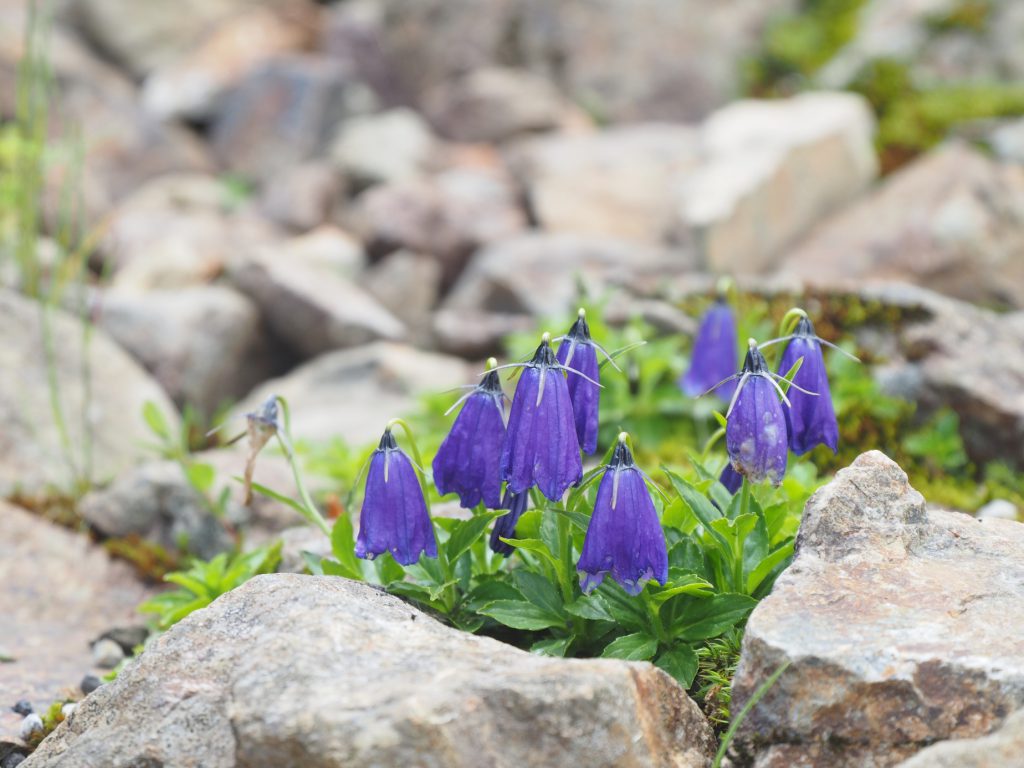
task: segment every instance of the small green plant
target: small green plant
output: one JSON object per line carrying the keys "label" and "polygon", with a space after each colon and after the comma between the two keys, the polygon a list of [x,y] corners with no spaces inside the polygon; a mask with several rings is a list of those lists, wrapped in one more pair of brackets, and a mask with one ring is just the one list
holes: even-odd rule
{"label": "small green plant", "polygon": [[281,543],[277,543],[244,553],[230,555],[223,552],[207,562],[195,560],[187,570],[170,573],[165,577],[166,581],[178,585],[179,589],[161,593],[142,603],[139,607],[141,612],[154,614],[156,626],[159,630],[165,630],[193,612],[207,606],[218,597],[239,586],[258,574],[273,573],[281,559]]}

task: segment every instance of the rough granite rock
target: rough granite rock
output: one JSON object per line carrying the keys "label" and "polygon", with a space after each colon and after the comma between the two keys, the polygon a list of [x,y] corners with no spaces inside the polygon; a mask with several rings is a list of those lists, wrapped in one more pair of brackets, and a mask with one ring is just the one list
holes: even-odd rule
{"label": "rough granite rock", "polygon": [[58,766],[201,765],[206,768],[304,766],[412,766],[456,768],[481,765],[526,768],[563,764],[697,768],[708,766],[715,738],[698,708],[668,676],[649,664],[606,660],[562,660],[528,654],[498,642],[449,629],[405,603],[370,586],[336,578],[281,574],[257,577],[174,626],[113,682],[87,698],[25,764],[23,768],[54,768]]}
{"label": "rough granite rock", "polygon": [[818,284],[843,279],[884,279],[908,281],[968,301],[1006,304],[1021,310],[1024,304],[1024,168],[1011,163],[999,163],[964,143],[950,141],[889,178],[872,194],[818,226],[782,263],[782,273]]}
{"label": "rough granite rock", "polygon": [[19,508],[0,502],[0,613],[3,630],[0,639],[4,654],[14,658],[12,662],[0,663],[0,743],[17,735],[20,718],[9,711],[14,702],[25,699],[41,712],[65,690],[75,688],[84,675],[93,669],[90,642],[113,627],[139,624],[136,606],[152,593],[140,583],[126,563],[115,561],[86,536],[56,525]]}
{"label": "rough granite rock", "polygon": [[[178,413],[163,390],[135,361],[100,329],[92,329],[86,346],[82,325],[78,318],[53,308],[45,325],[40,304],[12,292],[0,289],[0,315],[4,323],[4,342],[0,347],[0,424],[0,497],[18,492],[30,495],[69,491],[77,476],[91,475],[93,481],[104,481],[148,455],[144,444],[152,436],[142,417],[143,404],[152,400],[165,414],[173,429],[177,429]],[[50,375],[52,369],[58,383],[58,399],[66,426],[70,451],[62,439],[51,400]],[[48,325],[53,354],[46,354]],[[87,379],[83,374],[83,363],[89,372]]]}
{"label": "rough granite rock", "polygon": [[865,453],[808,501],[799,532],[794,562],[750,616],[733,688],[733,706],[739,708],[784,661],[791,664],[743,723],[734,747],[733,766],[829,768],[886,768],[938,740],[983,736],[999,727],[1009,714],[1024,704],[1024,524],[999,520],[980,521],[960,513],[929,509],[902,470],[882,453]]}
{"label": "rough granite rock", "polygon": [[950,740],[926,748],[913,757],[899,764],[898,768],[1022,768],[1024,764],[1024,708],[1008,717],[1001,728],[987,736],[976,739]]}
{"label": "rough granite rock", "polygon": [[264,383],[232,411],[233,423],[243,423],[243,413],[255,410],[271,393],[286,397],[291,410],[293,437],[297,440],[320,441],[342,438],[350,447],[378,441],[386,423],[391,418],[409,415],[417,406],[419,397],[426,393],[439,393],[477,380],[478,371],[460,359],[421,351],[406,345],[387,342],[377,342],[360,347],[326,353],[308,362],[280,378]]}

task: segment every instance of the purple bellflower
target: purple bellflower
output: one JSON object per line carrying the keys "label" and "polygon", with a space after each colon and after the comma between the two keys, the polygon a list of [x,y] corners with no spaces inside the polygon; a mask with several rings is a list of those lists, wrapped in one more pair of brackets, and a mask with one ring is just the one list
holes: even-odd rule
{"label": "purple bellflower", "polygon": [[694,343],[690,367],[686,374],[679,380],[679,386],[685,394],[695,397],[715,388],[723,399],[729,400],[734,393],[736,384],[729,380],[736,372],[737,352],[737,326],[733,310],[723,298],[719,298],[702,318]]}
{"label": "purple bellflower", "polygon": [[793,378],[793,383],[803,389],[818,395],[811,396],[795,388],[788,394],[792,406],[785,412],[788,428],[790,449],[797,455],[805,454],[819,444],[825,444],[836,454],[838,445],[838,428],[822,353],[822,341],[816,335],[811,321],[805,316],[800,318],[781,358],[779,373],[786,374],[801,357],[804,361]]}
{"label": "purple bellflower", "polygon": [[731,463],[727,462],[719,477],[719,482],[733,495],[741,488],[743,476],[736,472]]}
{"label": "purple bellflower", "polygon": [[522,364],[523,370],[515,392],[500,463],[500,473],[511,493],[522,494],[535,484],[549,500],[558,501],[568,487],[578,482],[582,476],[582,465],[572,406],[563,366],[558,363],[550,346],[550,336],[546,333],[530,362]]}
{"label": "purple bellflower", "polygon": [[753,483],[757,483],[767,479],[774,485],[778,485],[785,474],[788,456],[788,435],[785,416],[779,397],[789,406],[789,401],[773,377],[780,378],[769,370],[763,355],[751,338],[742,370],[737,376],[739,380],[727,414],[726,447],[733,469]]}
{"label": "purple bellflower", "polygon": [[437,557],[436,540],[420,483],[411,461],[398,446],[389,427],[384,433],[370,460],[356,546],[356,556],[369,560],[388,551],[399,564],[409,565],[418,561],[422,552],[429,557]]}
{"label": "purple bellflower", "polygon": [[573,409],[577,437],[582,450],[589,455],[595,452],[598,439],[600,386],[594,382],[599,382],[599,369],[597,355],[598,346],[591,338],[584,310],[580,309],[577,319],[567,334],[560,342],[557,354],[557,361],[569,370],[567,374],[567,385]]}
{"label": "purple bellflower", "polygon": [[489,545],[492,550],[507,557],[514,553],[514,547],[500,539],[505,538],[515,538],[515,528],[520,518],[527,508],[529,500],[529,493],[525,492],[516,494],[506,490],[502,503],[501,508],[508,509],[508,513],[496,519],[490,536]]}
{"label": "purple bellflower", "polygon": [[433,462],[433,476],[436,487],[441,494],[456,493],[459,497],[461,507],[472,509],[482,501],[490,508],[497,509],[501,502],[501,481],[499,466],[502,449],[506,434],[503,411],[503,395],[498,371],[489,370],[479,385],[461,399],[464,404],[449,433],[443,441]]}
{"label": "purple bellflower", "polygon": [[577,567],[583,592],[588,593],[600,585],[608,573],[630,595],[638,595],[646,582],[652,579],[664,585],[668,576],[668,558],[665,538],[643,474],[636,465],[623,432],[599,485],[593,512]]}

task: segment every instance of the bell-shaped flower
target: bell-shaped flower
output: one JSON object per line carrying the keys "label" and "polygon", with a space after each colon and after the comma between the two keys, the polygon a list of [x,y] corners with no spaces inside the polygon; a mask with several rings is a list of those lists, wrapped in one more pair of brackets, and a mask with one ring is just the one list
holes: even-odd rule
{"label": "bell-shaped flower", "polygon": [[738,341],[736,320],[732,308],[724,299],[719,298],[708,310],[703,317],[695,337],[689,369],[679,381],[679,386],[685,394],[695,397],[715,388],[723,399],[731,399],[736,386],[733,381],[725,381],[736,373]]}
{"label": "bell-shaped flower", "polygon": [[370,559],[389,551],[396,561],[404,566],[418,561],[423,552],[429,557],[437,557],[436,539],[419,480],[411,461],[398,446],[390,429],[386,429],[370,460],[356,546],[356,555],[361,558]]}
{"label": "bell-shaped flower", "polygon": [[525,492],[516,494],[506,490],[500,509],[509,509],[508,513],[495,519],[489,541],[489,545],[492,550],[507,557],[514,553],[514,547],[500,539],[505,538],[510,539],[515,538],[515,529],[522,514],[526,511],[529,500],[529,493]]}
{"label": "bell-shaped flower", "polygon": [[567,385],[573,409],[576,432],[579,443],[584,452],[590,454],[596,450],[598,434],[600,389],[599,383],[598,347],[591,337],[584,310],[580,308],[578,317],[566,336],[560,342],[557,354],[557,361],[567,369]]}
{"label": "bell-shaped flower", "polygon": [[776,382],[755,342],[751,340],[742,370],[738,376],[738,383],[727,415],[726,446],[731,463],[736,472],[755,484],[766,479],[777,486],[785,474],[788,456],[788,437],[786,422],[780,397],[789,405],[788,400]]}
{"label": "bell-shaped flower", "polygon": [[500,459],[506,432],[503,413],[503,394],[497,370],[489,370],[478,386],[460,401],[464,403],[448,434],[442,443],[433,461],[433,479],[440,494],[457,493],[463,508],[474,508],[482,499],[488,508],[498,509],[501,501]]}
{"label": "bell-shaped flower", "polygon": [[608,573],[630,595],[640,594],[645,582],[652,579],[664,585],[668,576],[668,559],[666,541],[643,474],[636,465],[626,441],[627,436],[622,433],[600,483],[593,511],[577,566],[582,590],[587,593],[599,586]]}
{"label": "bell-shaped flower", "polygon": [[500,465],[501,476],[512,493],[522,494],[535,484],[549,500],[558,501],[568,487],[578,482],[582,475],[582,465],[572,406],[563,367],[558,363],[550,346],[550,336],[545,334],[531,361],[522,365],[523,370],[514,395]]}
{"label": "bell-shaped flower", "polygon": [[719,481],[731,494],[735,494],[742,486],[743,476],[736,472],[731,463],[727,462],[719,477]]}
{"label": "bell-shaped flower", "polygon": [[[790,450],[800,456],[820,444],[827,445],[835,454],[838,446],[838,427],[822,352],[822,342],[816,335],[811,321],[805,316],[800,318],[781,358],[779,373],[786,374],[801,357],[804,361],[793,378],[794,388],[787,394],[792,405],[785,412],[788,428]],[[816,394],[810,395],[800,389]]]}

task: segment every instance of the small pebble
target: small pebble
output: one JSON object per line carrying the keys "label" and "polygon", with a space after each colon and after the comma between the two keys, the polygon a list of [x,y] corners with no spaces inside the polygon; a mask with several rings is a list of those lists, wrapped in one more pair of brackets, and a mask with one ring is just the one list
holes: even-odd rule
{"label": "small pebble", "polygon": [[43,721],[38,714],[33,713],[28,715],[22,720],[19,731],[19,736],[23,741],[27,741],[37,732],[42,733],[44,729]]}
{"label": "small pebble", "polygon": [[25,755],[19,752],[12,752],[0,761],[0,768],[14,768],[22,763],[26,759]]}
{"label": "small pebble", "polygon": [[18,714],[24,716],[31,714],[34,710],[33,704],[27,700],[19,700],[12,708],[13,711]]}
{"label": "small pebble", "polygon": [[122,647],[115,641],[108,639],[101,639],[92,646],[93,662],[99,667],[105,669],[112,669],[118,665],[125,657]]}
{"label": "small pebble", "polygon": [[80,688],[86,696],[98,688],[103,684],[99,677],[91,674],[87,674],[83,678],[80,684]]}

